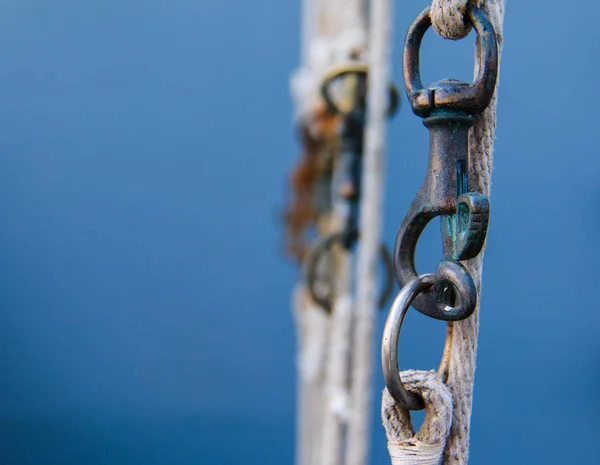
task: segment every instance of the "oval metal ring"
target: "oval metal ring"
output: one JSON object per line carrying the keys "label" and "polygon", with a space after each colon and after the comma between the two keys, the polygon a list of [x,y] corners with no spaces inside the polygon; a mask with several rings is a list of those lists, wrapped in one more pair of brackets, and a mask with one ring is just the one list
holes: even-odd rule
{"label": "oval metal ring", "polygon": [[[432,308],[417,309],[422,313],[433,318],[444,321],[459,321],[470,317],[475,310],[477,305],[477,290],[471,275],[465,267],[458,262],[451,260],[442,260],[438,265],[435,275],[434,295],[436,294],[436,306]],[[445,295],[451,288],[456,301],[451,305],[445,301]]]}
{"label": "oval metal ring", "polygon": [[[320,261],[325,254],[335,243],[339,243],[343,245],[347,244],[348,236],[344,233],[338,233],[327,236],[318,242],[308,255],[306,266],[306,283],[312,300],[329,313],[331,314],[333,309],[333,297],[331,292],[324,296],[316,292],[317,270]],[[380,308],[384,306],[386,302],[390,297],[394,288],[394,283],[393,260],[391,254],[385,244],[380,244],[380,256],[384,266],[385,274],[385,283],[379,298],[378,304]],[[359,239],[356,233],[354,240]]]}
{"label": "oval metal ring", "polygon": [[398,404],[409,410],[423,410],[424,402],[419,396],[407,392],[400,378],[398,363],[398,346],[401,327],[407,312],[413,300],[422,292],[429,290],[435,284],[435,274],[425,274],[417,277],[402,288],[394,301],[390,310],[384,327],[381,350],[383,374],[388,391]]}
{"label": "oval metal ring", "polygon": [[470,114],[480,112],[487,107],[494,93],[497,79],[498,61],[497,39],[494,29],[483,11],[475,7],[468,7],[467,16],[476,31],[478,37],[477,44],[480,64],[477,75],[473,82],[469,84],[457,81],[446,81],[446,87],[424,89],[421,81],[420,70],[420,48],[422,39],[425,33],[431,25],[430,6],[422,11],[412,24],[407,33],[404,46],[403,59],[403,68],[406,91],[410,100],[414,112],[421,116],[428,116],[430,110],[434,107],[461,110]]}
{"label": "oval metal ring", "polygon": [[[346,115],[350,113],[352,109],[344,111],[334,100],[331,95],[331,91],[330,87],[333,82],[348,75],[356,75],[365,79],[368,75],[368,64],[359,62],[348,62],[333,66],[325,75],[321,89],[321,94],[330,112],[334,114]],[[389,87],[389,103],[388,116],[393,116],[397,111],[399,104],[399,93],[397,87],[392,83]]]}

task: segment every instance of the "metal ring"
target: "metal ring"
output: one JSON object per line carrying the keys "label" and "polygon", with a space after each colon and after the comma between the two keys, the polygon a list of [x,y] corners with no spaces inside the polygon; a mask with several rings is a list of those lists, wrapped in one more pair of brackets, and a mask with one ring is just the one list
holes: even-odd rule
{"label": "metal ring", "polygon": [[493,27],[483,11],[475,7],[468,7],[466,15],[477,33],[478,39],[477,43],[480,65],[477,76],[471,84],[453,80],[445,80],[438,86],[434,85],[430,88],[424,89],[420,75],[420,60],[419,55],[422,38],[431,25],[430,5],[419,14],[408,30],[404,45],[403,60],[405,87],[414,112],[420,116],[429,116],[430,112],[434,107],[460,110],[472,114],[481,112],[487,107],[494,93],[497,79],[498,61],[497,39]]}
{"label": "metal ring", "polygon": [[[317,278],[317,271],[318,265],[321,259],[325,254],[335,243],[339,243],[345,246],[348,245],[348,234],[341,232],[327,236],[316,244],[309,254],[307,259],[306,268],[306,283],[312,300],[329,313],[331,314],[333,309],[333,297],[331,292],[324,296],[318,294],[315,289]],[[378,301],[379,308],[382,308],[390,297],[394,288],[394,284],[393,259],[387,247],[382,243],[380,246],[380,256],[384,266],[385,272],[385,283]],[[358,234],[354,233],[351,237],[352,242],[358,239]]]}
{"label": "metal ring", "polygon": [[398,404],[409,410],[421,410],[425,407],[423,401],[419,396],[407,392],[401,380],[398,365],[398,346],[401,327],[406,314],[413,300],[422,292],[429,290],[435,284],[435,274],[425,274],[417,277],[402,288],[394,301],[390,310],[384,327],[381,350],[383,374],[388,391]]}
{"label": "metal ring", "polygon": [[[444,321],[459,321],[470,317],[475,310],[477,303],[477,290],[472,277],[468,270],[461,263],[451,260],[442,260],[438,265],[435,275],[435,284],[433,288],[433,293],[436,298],[436,305],[431,307],[415,308],[422,313],[432,318]],[[450,289],[454,297],[455,301],[452,305],[446,301],[445,297]]]}
{"label": "metal ring", "polygon": [[[336,104],[331,96],[330,85],[336,80],[348,75],[356,75],[365,78],[368,76],[369,69],[367,63],[355,62],[349,62],[333,65],[325,75],[321,89],[321,94],[330,112],[334,114],[347,115],[353,110],[344,111]],[[400,96],[397,88],[392,82],[389,87],[389,103],[388,116],[393,116],[396,112],[399,106]]]}

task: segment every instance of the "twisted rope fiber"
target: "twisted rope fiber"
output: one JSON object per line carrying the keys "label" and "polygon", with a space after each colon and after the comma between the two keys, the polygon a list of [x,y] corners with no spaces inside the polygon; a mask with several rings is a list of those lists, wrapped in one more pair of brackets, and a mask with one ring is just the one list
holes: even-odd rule
{"label": "twisted rope fiber", "polygon": [[[478,299],[478,306],[474,314],[468,319],[453,323],[452,348],[447,384],[454,398],[454,412],[452,426],[445,450],[443,464],[448,465],[461,465],[468,464],[470,423],[471,417],[478,332],[480,299]],[[496,125],[497,87],[493,97],[486,110],[477,117],[474,125],[469,134],[470,154],[470,165],[469,178],[472,186],[477,186],[480,191],[489,198],[491,191],[491,177],[493,162],[493,147]],[[504,12],[504,0],[484,0],[477,3],[487,15],[497,35],[499,54],[501,54],[503,41],[502,32]],[[473,277],[478,290],[481,292],[482,278],[482,269],[484,250],[477,258],[464,263]],[[442,24],[458,23],[457,18],[453,21],[445,20]],[[441,1],[435,0],[434,7]],[[436,22],[432,25],[436,28]]]}
{"label": "twisted rope fiber", "polygon": [[[390,451],[393,465],[406,464],[438,464],[443,451],[443,465],[464,465],[468,463],[469,449],[469,439],[479,319],[479,300],[478,305],[472,316],[465,320],[452,323],[451,348],[447,387],[451,394],[449,399],[443,397],[441,385],[430,383],[429,388],[438,391],[439,401],[451,405],[453,399],[453,408],[450,431],[444,447],[436,449],[438,456],[427,463],[418,457],[433,451],[431,439],[430,425],[427,420],[421,429],[414,437],[414,447],[409,451],[394,446]],[[471,29],[470,25],[465,25],[464,16],[468,5],[481,7],[488,17],[497,35],[499,54],[501,53],[503,41],[502,32],[504,12],[504,0],[433,0],[431,13],[433,27],[441,37],[456,40],[465,37]],[[493,142],[495,137],[497,96],[497,88],[490,104],[484,112],[477,116],[469,135],[470,164],[469,173],[470,187],[477,186],[478,190],[489,198],[491,189],[491,176],[493,161]],[[403,436],[409,434],[410,430],[406,425],[410,423],[409,412],[398,407],[394,409],[385,409],[386,402],[389,402],[389,395],[386,390],[383,397],[382,417],[388,438],[389,448],[396,443],[390,441],[390,431],[402,431]],[[480,293],[481,292],[483,251],[477,257],[464,263],[471,274]],[[414,391],[424,393],[426,388],[425,379],[412,378]],[[401,373],[402,380],[408,383],[411,370]],[[478,71],[479,64],[477,54],[475,76]],[[434,414],[432,408],[427,413],[427,418]],[[424,398],[427,407],[427,399],[421,394]]]}
{"label": "twisted rope fiber", "polygon": [[[320,465],[341,465],[343,459],[344,431],[348,416],[349,391],[348,393],[349,362],[351,350],[350,340],[352,331],[353,301],[352,296],[346,292],[350,284],[347,276],[342,278],[345,289],[336,298],[330,322],[329,339],[326,357],[324,395],[325,399],[321,443]],[[344,257],[344,262],[338,269],[339,275],[348,275],[349,268],[348,257]]]}
{"label": "twisted rope fiber", "polygon": [[297,417],[297,450],[296,465],[315,465],[319,463],[319,455],[322,432],[322,414],[324,401],[323,377],[325,366],[325,356],[328,337],[328,317],[322,309],[312,302],[309,292],[303,283],[298,283],[293,294],[293,301],[294,317],[297,331],[298,349],[296,363],[298,371],[298,389],[297,409],[300,413]]}
{"label": "twisted rope fiber", "polygon": [[[343,436],[347,420],[348,398],[347,387],[352,347],[349,343],[352,320],[353,305],[350,295],[351,286],[350,273],[351,257],[341,252],[336,254],[334,275],[322,279],[332,281],[336,298],[333,317],[329,318],[311,300],[303,286],[299,285],[297,304],[295,311],[299,340],[298,415],[296,465],[342,465],[344,443]],[[321,102],[320,87],[323,75],[332,64],[346,61],[358,50],[365,50],[367,29],[365,4],[363,0],[302,0],[302,63],[292,77],[291,84],[297,119],[304,122],[311,131],[318,125],[319,114],[316,110]],[[331,225],[320,225],[319,236],[335,231],[339,215],[335,204],[330,216]]]}
{"label": "twisted rope fiber", "polygon": [[384,388],[381,409],[392,465],[438,465],[449,433],[452,419],[452,395],[448,387],[444,383],[440,375],[434,372],[408,370],[401,373],[402,381],[408,392],[416,394],[423,398],[425,404],[426,416],[424,424],[416,434],[413,427],[409,411],[400,407],[391,396],[388,391]]}
{"label": "twisted rope fiber", "polygon": [[[355,350],[351,343],[355,307],[352,292],[352,274],[353,254],[345,251],[336,253],[334,283],[335,302],[331,318],[325,368],[324,391],[325,401],[323,407],[320,460],[317,465],[342,465],[346,448],[345,435],[349,418],[349,389],[350,367]],[[365,6],[363,0],[319,0],[320,12],[317,21],[325,20],[331,23],[331,36],[334,40],[333,51],[329,58],[327,68],[333,63],[346,61],[352,56],[365,50],[368,27]],[[339,195],[339,185],[337,177],[338,167],[334,167],[334,181],[332,185],[334,202],[333,215],[337,230],[340,226],[339,221],[344,217],[345,201]],[[320,74],[317,81],[321,82],[324,75]]]}
{"label": "twisted rope fiber", "polygon": [[466,11],[469,6],[480,7],[484,0],[433,0],[431,10],[432,25],[438,34],[442,37],[446,39],[456,40],[461,39],[467,36],[471,30],[472,26],[469,22],[464,20]]}
{"label": "twisted rope fiber", "polygon": [[346,465],[367,465],[369,453],[373,395],[373,358],[378,292],[378,264],[383,218],[383,188],[385,180],[385,148],[388,111],[388,87],[391,80],[391,46],[393,7],[393,0],[371,0],[370,5],[369,48],[369,71],[367,103],[367,122],[365,130],[362,182],[363,190],[360,202],[359,228],[361,232],[361,240],[358,245],[357,255],[355,328],[353,341],[354,355],[351,377],[351,391],[352,407],[348,431]]}

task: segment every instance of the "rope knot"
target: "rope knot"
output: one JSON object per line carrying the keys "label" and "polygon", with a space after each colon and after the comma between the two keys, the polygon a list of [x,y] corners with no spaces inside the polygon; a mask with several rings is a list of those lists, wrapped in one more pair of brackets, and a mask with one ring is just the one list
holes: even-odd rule
{"label": "rope knot", "polygon": [[472,27],[470,23],[464,19],[468,5],[479,6],[482,0],[432,0],[431,15],[432,25],[436,32],[442,37],[446,39],[457,40],[466,37],[469,33]]}
{"label": "rope knot", "polygon": [[425,420],[421,428],[415,433],[409,411],[399,406],[385,388],[383,392],[382,405],[382,419],[388,441],[388,449],[390,454],[392,465],[438,465],[443,455],[446,442],[450,432],[453,408],[452,394],[439,375],[433,371],[426,371],[406,370],[400,374],[403,383],[408,392],[417,394],[422,397],[425,404],[426,414]]}

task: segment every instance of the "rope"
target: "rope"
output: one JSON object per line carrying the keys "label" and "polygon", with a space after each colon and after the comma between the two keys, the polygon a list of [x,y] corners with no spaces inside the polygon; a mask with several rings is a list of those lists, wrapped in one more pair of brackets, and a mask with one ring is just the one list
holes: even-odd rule
{"label": "rope", "polygon": [[[462,321],[451,323],[450,359],[448,369],[447,387],[432,383],[429,387],[439,399],[444,399],[442,391],[448,389],[452,397],[442,400],[449,407],[454,403],[451,428],[443,452],[443,465],[467,465],[469,453],[469,439],[479,319],[479,298],[478,306],[471,317]],[[485,111],[479,115],[469,135],[470,161],[469,182],[478,187],[479,191],[489,198],[491,187],[491,176],[493,161],[493,145],[496,123],[497,89],[493,99]],[[389,431],[392,426],[410,422],[409,412],[399,408],[393,409],[385,408],[391,396],[384,391],[382,412],[384,426],[387,432],[392,464],[438,464],[442,454],[442,448],[431,448],[431,441],[425,441],[419,432],[416,437],[420,441],[414,441],[411,449],[396,447],[395,442],[391,443]],[[471,28],[465,24],[463,17],[470,0],[432,0],[432,21],[434,29],[444,38],[456,40],[466,36]],[[504,12],[504,0],[476,0],[471,2],[484,10],[495,30],[498,40],[499,54],[503,43],[502,31]],[[477,257],[464,263],[473,277],[478,290],[481,291],[483,251]],[[424,379],[415,379],[413,389],[424,394],[427,385]],[[479,67],[478,57],[476,53],[476,75]],[[402,379],[407,376],[409,372],[402,372]],[[428,434],[429,429],[425,429],[424,434]],[[431,416],[429,410],[426,415]]]}
{"label": "rope", "polygon": [[[322,368],[320,381],[303,379],[300,372],[298,399],[297,451],[296,465],[341,465],[345,431],[348,418],[348,390],[353,307],[349,292],[351,283],[350,266],[353,258],[342,250],[334,254],[334,287],[336,298],[332,316],[326,323],[325,351],[320,353]],[[321,100],[319,89],[324,75],[331,65],[348,60],[366,47],[366,2],[362,0],[303,0],[302,51],[302,66],[292,75],[291,84],[297,118],[305,123],[309,129],[315,126],[315,110]],[[307,332],[322,330],[306,323],[310,317],[311,299],[305,299],[299,303],[297,325],[305,327],[304,337],[308,341],[313,339]],[[335,204],[330,226],[325,233],[334,231],[338,224]],[[300,346],[301,354],[311,346]]]}
{"label": "rope", "polygon": [[[326,346],[328,339],[328,324],[327,317],[323,310],[313,303],[303,283],[298,283],[293,294],[293,311],[297,334],[297,396],[295,465],[319,465],[323,418],[324,392],[323,384]],[[290,86],[295,105],[295,116],[306,128],[307,133],[313,136],[314,140],[321,140],[322,134],[317,129],[319,125],[317,108],[318,84],[319,75],[323,72],[327,64],[317,58],[315,46],[323,34],[319,25],[319,9],[321,0],[303,0],[302,6],[301,43],[301,65],[292,76]],[[317,227],[318,232],[328,233],[328,221],[322,221]],[[303,147],[305,151],[310,147]]]}
{"label": "rope", "polygon": [[328,327],[328,318],[321,308],[312,303],[308,291],[302,284],[298,284],[293,294],[293,305],[295,321],[297,330],[298,350],[296,363],[298,368],[297,431],[296,463],[306,465],[319,465],[320,458],[317,453],[320,449],[319,445],[321,440],[322,416],[324,400],[323,391],[323,378]]}
{"label": "rope", "polygon": [[[451,431],[444,454],[443,465],[463,465],[468,463],[470,427],[478,334],[480,297],[478,300],[478,307],[470,318],[453,324],[450,361],[447,384],[454,398],[454,413]],[[490,198],[493,157],[493,144],[495,136],[497,99],[497,88],[492,100],[486,110],[477,117],[474,125],[469,134],[470,160],[469,182],[476,186],[486,197]],[[504,12],[504,0],[483,0],[479,6],[485,11],[497,35],[499,56],[502,49],[503,39],[502,32]],[[481,293],[482,277],[482,269],[484,250],[477,257],[465,263],[475,282],[477,288]],[[448,31],[452,28],[451,23],[458,24],[457,20],[444,22]],[[476,57],[476,75],[479,64]]]}
{"label": "rope", "polygon": [[392,465],[438,465],[443,452],[446,439],[449,433],[452,420],[452,394],[438,374],[434,372],[408,370],[401,373],[402,382],[409,393],[415,393],[424,399],[426,414],[425,420],[419,431],[415,435],[409,411],[399,407],[386,388],[383,392],[381,413],[384,423]]}
{"label": "rope", "polygon": [[[325,397],[321,451],[320,465],[337,465],[342,463],[343,438],[348,417],[348,408],[349,400],[348,383],[353,302],[350,294],[338,294],[331,317],[330,336],[326,366]],[[341,274],[349,269],[349,264],[341,264],[338,269]],[[349,258],[345,256],[344,261]]]}
{"label": "rope", "polygon": [[378,301],[378,283],[377,274],[382,225],[385,142],[389,102],[388,91],[391,80],[391,38],[393,10],[391,0],[372,0],[370,13],[369,68],[367,115],[363,161],[362,196],[360,204],[360,223],[361,239],[359,243],[357,255],[357,291],[356,302],[353,364],[351,389],[352,399],[352,412],[348,432],[347,465],[365,465],[368,461],[370,431],[371,427],[374,328]]}
{"label": "rope", "polygon": [[457,40],[466,37],[472,28],[470,23],[464,21],[464,17],[467,7],[471,5],[478,7],[482,4],[482,0],[432,0],[431,17],[433,27],[440,36],[446,39]]}

